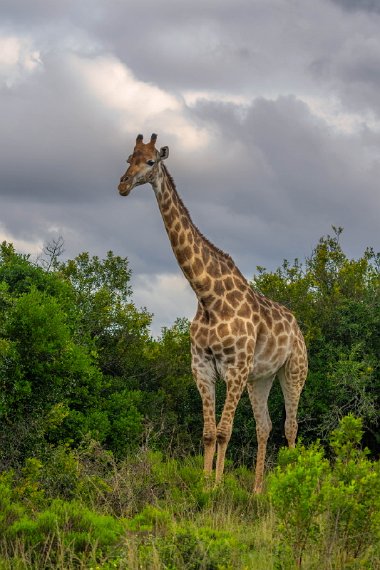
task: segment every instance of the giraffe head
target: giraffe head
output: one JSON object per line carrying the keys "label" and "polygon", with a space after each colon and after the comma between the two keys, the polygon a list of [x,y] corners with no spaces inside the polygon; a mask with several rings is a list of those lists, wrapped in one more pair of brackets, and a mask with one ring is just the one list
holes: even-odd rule
{"label": "giraffe head", "polygon": [[160,162],[168,157],[169,153],[168,147],[163,147],[158,151],[155,146],[157,135],[152,133],[149,143],[143,144],[143,135],[139,134],[137,137],[135,146],[133,152],[127,160],[129,166],[127,170],[120,180],[118,188],[120,195],[127,196],[134,187],[140,185],[147,183],[152,183],[158,172]]}

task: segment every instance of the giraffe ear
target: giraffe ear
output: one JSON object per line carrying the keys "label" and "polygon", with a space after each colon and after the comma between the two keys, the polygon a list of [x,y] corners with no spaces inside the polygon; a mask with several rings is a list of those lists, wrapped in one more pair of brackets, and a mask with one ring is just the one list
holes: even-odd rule
{"label": "giraffe ear", "polygon": [[167,146],[163,146],[165,147],[161,147],[159,152],[160,160],[164,160],[168,158],[169,154],[169,147]]}

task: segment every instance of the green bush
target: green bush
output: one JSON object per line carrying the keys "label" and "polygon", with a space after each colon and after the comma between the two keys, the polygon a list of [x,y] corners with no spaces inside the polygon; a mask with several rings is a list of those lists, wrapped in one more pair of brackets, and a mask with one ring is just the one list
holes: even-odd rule
{"label": "green bush", "polygon": [[141,512],[128,521],[127,526],[128,530],[135,532],[145,532],[157,534],[162,534],[167,532],[171,525],[172,516],[169,512],[159,509],[151,505],[146,505]]}
{"label": "green bush", "polygon": [[179,525],[173,528],[171,533],[156,535],[149,535],[140,540],[137,550],[137,562],[136,567],[143,568],[159,568],[195,570],[236,570],[245,568],[246,546],[238,540],[234,534],[228,531],[216,530],[209,527],[197,527],[193,524],[189,523],[185,525]]}
{"label": "green bush", "polygon": [[281,449],[279,455],[279,465],[268,479],[268,493],[279,521],[278,527],[283,539],[282,548],[283,555],[287,547],[291,549],[294,559],[301,564],[303,554],[310,541],[316,543],[320,537],[319,516],[324,510],[325,506],[321,496],[321,489],[329,470],[329,463],[323,456],[323,452],[319,445],[315,444],[309,448],[299,445],[293,449]]}
{"label": "green bush", "polygon": [[52,502],[48,508],[34,516],[25,514],[9,525],[3,535],[3,540],[10,544],[20,541],[37,557],[43,553],[49,543],[51,550],[50,564],[54,563],[54,558],[62,548],[72,555],[73,553],[83,560],[90,556],[100,559],[117,547],[121,540],[125,531],[125,524],[110,516],[101,515],[88,509],[76,501],[68,502],[56,499]]}
{"label": "green bush", "polygon": [[348,416],[343,418],[338,429],[331,434],[331,444],[336,457],[330,476],[323,492],[327,510],[326,533],[327,531],[326,547],[328,553],[338,547],[348,561],[365,559],[373,546],[380,543],[380,465],[378,461],[374,462],[368,459],[368,450],[360,448],[360,442],[363,434],[362,423],[361,419]]}
{"label": "green bush", "polygon": [[245,550],[244,545],[238,543],[237,538],[227,531],[219,530],[215,530],[208,527],[195,528],[188,525],[187,526],[178,528],[173,538],[177,556],[181,562],[181,566],[193,570],[225,570],[229,569],[233,570],[242,567],[242,554]]}
{"label": "green bush", "polygon": [[331,434],[331,445],[336,457],[331,466],[318,443],[309,447],[299,445],[294,449],[282,449],[279,455],[279,465],[268,479],[268,492],[276,515],[279,534],[279,559],[286,563],[294,562],[300,567],[308,545],[312,543],[320,558],[325,561],[335,559],[337,564],[346,564],[359,569],[363,563],[379,555],[380,533],[380,463],[368,460],[368,450],[361,449],[360,444],[363,433],[361,420],[349,415],[341,420],[339,427]]}
{"label": "green bush", "polygon": [[24,514],[25,510],[23,506],[14,500],[14,495],[12,487],[12,474],[3,474],[0,479],[0,537],[5,535],[10,526],[20,519]]}

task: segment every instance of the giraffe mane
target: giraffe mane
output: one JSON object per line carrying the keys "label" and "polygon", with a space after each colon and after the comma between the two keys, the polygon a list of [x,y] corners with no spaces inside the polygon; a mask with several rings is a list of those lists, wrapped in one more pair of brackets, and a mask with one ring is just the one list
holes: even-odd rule
{"label": "giraffe mane", "polygon": [[233,264],[237,272],[242,278],[245,282],[247,280],[242,274],[232,258],[229,254],[225,252],[221,249],[214,245],[199,229],[193,221],[189,212],[187,208],[183,202],[179,194],[172,176],[171,175],[164,164],[162,164],[162,168],[169,182],[172,186],[176,194],[178,200],[181,206],[186,214],[188,218],[190,223],[196,231],[200,237],[207,245],[210,249],[212,253],[216,255],[217,257],[221,257],[225,260]]}

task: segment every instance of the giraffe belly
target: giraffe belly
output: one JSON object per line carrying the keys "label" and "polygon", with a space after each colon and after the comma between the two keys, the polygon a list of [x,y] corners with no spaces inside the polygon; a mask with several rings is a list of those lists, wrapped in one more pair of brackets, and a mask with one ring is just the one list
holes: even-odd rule
{"label": "giraffe belly", "polygon": [[254,380],[258,380],[262,378],[266,378],[274,376],[283,365],[285,361],[281,363],[279,361],[271,362],[262,362],[254,361],[253,364],[252,370],[250,373],[250,379]]}
{"label": "giraffe belly", "polygon": [[291,338],[288,337],[282,344],[274,337],[270,335],[264,338],[259,338],[256,344],[253,359],[253,364],[251,373],[251,377],[258,379],[275,375],[284,364],[291,354]]}

